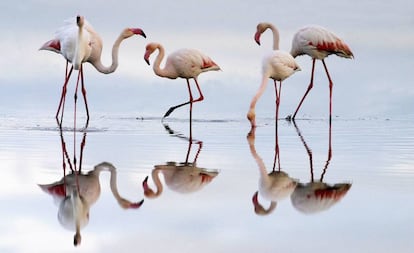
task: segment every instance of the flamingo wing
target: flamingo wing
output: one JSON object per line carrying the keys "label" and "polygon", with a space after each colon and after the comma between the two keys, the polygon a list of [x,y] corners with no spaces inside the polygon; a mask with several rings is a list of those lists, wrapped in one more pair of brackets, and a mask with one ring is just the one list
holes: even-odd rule
{"label": "flamingo wing", "polygon": [[306,54],[314,58],[319,59],[323,59],[331,54],[335,54],[341,57],[348,58],[353,58],[353,54],[347,44],[341,39],[333,33],[322,27],[318,26],[309,26],[301,29],[296,33],[292,42],[292,48],[291,53],[293,57],[300,55]]}

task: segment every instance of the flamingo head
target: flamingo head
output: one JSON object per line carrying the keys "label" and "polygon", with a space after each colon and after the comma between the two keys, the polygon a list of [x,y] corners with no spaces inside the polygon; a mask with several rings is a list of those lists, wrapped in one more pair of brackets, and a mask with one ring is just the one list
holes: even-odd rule
{"label": "flamingo head", "polygon": [[142,29],[138,28],[126,28],[122,33],[122,37],[125,38],[125,39],[130,37],[134,35],[140,35],[144,37],[145,39],[146,37],[146,35]]}
{"label": "flamingo head", "polygon": [[81,234],[77,232],[74,236],[74,246],[77,246],[81,244]]}
{"label": "flamingo head", "polygon": [[276,208],[277,204],[275,201],[271,201],[271,203],[268,209],[266,209],[259,203],[258,198],[258,191],[256,191],[252,198],[252,202],[254,207],[254,210],[257,215],[259,215],[263,216],[271,213]]}
{"label": "flamingo head", "polygon": [[134,203],[122,198],[118,200],[119,205],[124,209],[138,209],[143,204],[144,200],[142,200],[138,202],[134,202]]}
{"label": "flamingo head", "polygon": [[158,45],[155,43],[150,43],[146,46],[146,50],[144,56],[144,60],[148,63],[146,64],[150,65],[149,58],[152,53],[157,49]]}
{"label": "flamingo head", "polygon": [[247,119],[250,121],[252,128],[255,127],[256,127],[255,115],[255,111],[254,109],[250,109],[248,113],[247,114]]}
{"label": "flamingo head", "polygon": [[149,198],[153,198],[157,197],[157,195],[148,185],[148,175],[144,180],[142,184],[144,191],[144,195]]}
{"label": "flamingo head", "polygon": [[261,35],[267,28],[268,27],[264,24],[266,23],[259,23],[257,26],[256,32],[254,38],[257,44],[260,45],[261,45],[260,43],[260,39]]}
{"label": "flamingo head", "polygon": [[79,27],[82,27],[84,24],[84,17],[79,15],[76,17],[76,22]]}

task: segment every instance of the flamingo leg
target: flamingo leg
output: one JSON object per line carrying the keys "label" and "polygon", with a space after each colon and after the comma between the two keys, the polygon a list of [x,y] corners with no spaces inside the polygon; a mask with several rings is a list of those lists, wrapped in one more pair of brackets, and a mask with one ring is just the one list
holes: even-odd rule
{"label": "flamingo leg", "polygon": [[311,89],[312,89],[313,85],[314,73],[315,63],[316,59],[313,59],[312,64],[311,80],[306,92],[305,93],[300,102],[293,116],[292,115],[292,119],[295,119],[295,117],[305,98]]}
{"label": "flamingo leg", "polygon": [[76,165],[77,161],[76,154],[76,129],[77,123],[76,125],[77,115],[77,95],[79,84],[80,80],[81,82],[82,72],[83,66],[81,65],[79,70],[78,73],[77,83],[76,84],[74,96],[74,127],[73,131],[74,135],[74,142],[73,140],[74,146],[74,165],[76,171]]}
{"label": "flamingo leg", "polygon": [[196,84],[196,86],[200,96],[198,96],[200,97],[192,102],[198,102],[204,100],[204,97],[198,83],[197,78],[194,78],[194,80]]}
{"label": "flamingo leg", "polygon": [[330,161],[332,157],[332,139],[331,137],[332,133],[331,120],[329,123],[329,138],[328,151],[328,155],[327,160],[324,167],[323,171],[321,175],[320,181],[322,182],[325,174],[329,165]]}
{"label": "flamingo leg", "polygon": [[310,163],[311,183],[312,182],[314,182],[313,162],[313,156],[312,151],[307,144],[296,123],[297,122],[293,121],[294,126],[299,137],[300,137],[301,141],[303,144],[308,154]]}
{"label": "flamingo leg", "polygon": [[84,132],[81,144],[80,156],[79,165],[79,173],[81,173],[82,163],[83,157],[83,153],[86,142],[86,134],[88,133]]}
{"label": "flamingo leg", "polygon": [[84,100],[86,110],[87,118],[85,126],[85,128],[87,128],[89,121],[89,111],[87,102],[86,93],[86,89],[84,84],[84,80],[83,69],[81,66],[81,73],[80,71],[81,79],[82,92]]}
{"label": "flamingo leg", "polygon": [[[170,107],[168,111],[164,114],[163,119],[167,117],[176,109],[185,105],[190,104],[193,102],[192,99],[191,91],[189,90],[191,98],[190,101],[188,101],[178,105]],[[186,78],[187,82],[188,89],[190,89],[189,87],[190,83],[189,85],[189,80],[187,79]]]}
{"label": "flamingo leg", "polygon": [[274,80],[275,91],[276,95],[276,106],[275,125],[275,154],[273,166],[273,171],[275,171],[276,165],[276,161],[278,164],[278,168],[280,172],[281,167],[280,166],[280,156],[278,140],[278,118],[280,101],[281,89],[281,81],[279,84],[279,90],[278,92],[277,86],[277,82],[278,81]]}
{"label": "flamingo leg", "polygon": [[[66,69],[65,80],[63,85],[62,90],[61,96],[57,112],[55,116],[56,119],[59,125],[61,125],[62,124],[64,107],[66,94],[67,90],[67,85],[73,70],[73,66],[71,66],[71,67],[68,74],[67,71],[67,66]],[[59,115],[61,108],[62,110],[62,112],[60,122],[59,121]]]}
{"label": "flamingo leg", "polygon": [[332,117],[332,95],[333,83],[332,81],[326,65],[324,60],[322,60],[323,65],[327,75],[329,82],[330,97],[329,104],[329,120],[331,123]]}
{"label": "flamingo leg", "polygon": [[[187,84],[189,95],[190,108],[189,123],[189,134],[190,144],[192,141],[192,112],[193,98],[190,85],[189,80],[188,78],[187,80]],[[187,163],[187,160],[186,161]]]}

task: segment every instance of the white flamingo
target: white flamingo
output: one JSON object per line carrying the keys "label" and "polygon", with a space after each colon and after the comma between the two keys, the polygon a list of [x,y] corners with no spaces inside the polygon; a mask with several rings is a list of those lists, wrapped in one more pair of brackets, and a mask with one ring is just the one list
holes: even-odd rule
{"label": "white flamingo", "polygon": [[[81,79],[82,90],[87,114],[87,123],[89,119],[89,112],[86,97],[86,91],[83,80],[83,72],[82,63],[87,62],[91,63],[99,72],[106,74],[114,72],[118,66],[118,54],[120,45],[123,40],[135,35],[146,36],[142,29],[138,28],[127,28],[123,30],[113,45],[112,50],[112,65],[105,67],[101,61],[101,56],[103,45],[101,37],[98,34],[84,17],[78,16],[75,18],[71,18],[65,21],[65,25],[57,30],[56,34],[54,39],[48,41],[41,46],[40,50],[49,50],[61,54],[66,60],[66,68],[64,86],[63,84],[62,93],[56,116],[57,119],[62,106],[64,106],[65,97],[67,89],[67,85],[73,69],[79,70],[78,81]],[[68,63],[72,63],[72,66],[68,73]]]}
{"label": "white flamingo", "polygon": [[[284,51],[279,50],[279,33],[276,27],[272,24],[263,22],[257,25],[257,30],[254,37],[256,42],[260,45],[260,37],[263,32],[269,29],[273,32],[273,50],[269,53],[263,58],[262,67],[262,79],[261,84],[257,92],[251,101],[249,110],[247,114],[247,117],[250,122],[252,127],[256,127],[256,119],[255,107],[257,102],[264,92],[266,88],[269,78],[273,79],[275,87],[276,99],[276,121],[278,118],[278,113],[279,107],[282,82],[284,80],[300,69],[299,65],[296,62],[292,56],[288,53]],[[277,81],[279,81],[279,92],[277,86]]]}
{"label": "white flamingo", "polygon": [[124,198],[119,194],[117,186],[117,175],[116,168],[110,163],[104,162],[95,166],[94,169],[85,174],[81,174],[77,172],[73,172],[70,174],[65,176],[59,181],[49,184],[39,184],[39,187],[45,192],[53,196],[54,200],[59,204],[58,219],[61,225],[68,230],[75,230],[74,243],[75,247],[81,243],[80,230],[89,223],[89,209],[98,199],[100,195],[101,189],[99,180],[99,176],[102,171],[110,171],[110,188],[113,195],[122,209],[137,209],[142,205],[144,200],[137,202],[132,202]]}
{"label": "white flamingo", "polygon": [[[192,109],[192,104],[203,100],[204,98],[197,79],[199,75],[204,72],[220,70],[220,67],[209,57],[195,49],[181,49],[172,53],[167,57],[164,68],[161,68],[160,65],[165,55],[165,49],[160,43],[149,43],[146,48],[144,59],[150,65],[149,59],[150,55],[156,50],[158,50],[158,54],[153,65],[154,73],[159,76],[171,79],[182,78],[186,79],[189,95],[189,101],[172,107],[167,111],[163,117],[164,118],[168,116],[176,109],[187,104],[190,104],[190,125],[191,127]],[[189,79],[194,79],[199,95],[198,99],[194,99],[190,87]]]}
{"label": "white flamingo", "polygon": [[[249,149],[259,168],[260,175],[259,182],[259,190],[254,193],[252,200],[254,207],[255,213],[259,215],[265,215],[269,214],[274,211],[277,206],[278,201],[280,201],[290,196],[295,189],[297,184],[297,180],[290,177],[286,172],[282,171],[279,164],[279,168],[277,171],[274,166],[272,171],[268,173],[265,165],[261,157],[257,153],[255,146],[255,132],[256,128],[253,127],[247,136],[247,140],[249,145]],[[259,194],[266,200],[270,201],[270,205],[266,210],[259,202]],[[278,144],[276,144],[275,163],[278,158]]]}

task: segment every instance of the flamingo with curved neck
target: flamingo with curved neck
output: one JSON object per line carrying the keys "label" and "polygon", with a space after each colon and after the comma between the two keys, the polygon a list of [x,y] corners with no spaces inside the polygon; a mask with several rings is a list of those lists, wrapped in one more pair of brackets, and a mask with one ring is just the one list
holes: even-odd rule
{"label": "flamingo with curved neck", "polygon": [[[266,55],[263,59],[262,66],[262,80],[258,90],[255,95],[251,101],[249,110],[247,114],[247,118],[250,122],[252,127],[256,127],[256,115],[255,110],[256,104],[264,92],[267,86],[268,78],[273,79],[275,88],[276,98],[276,114],[275,118],[278,119],[278,115],[280,100],[280,96],[282,84],[282,81],[289,77],[297,71],[301,70],[299,66],[294,59],[289,53],[279,50],[279,33],[276,27],[269,23],[259,23],[257,26],[257,30],[254,37],[255,41],[260,45],[260,35],[267,29],[271,29],[273,32],[273,46],[274,50]],[[277,81],[279,81],[279,92],[277,86]]]}
{"label": "flamingo with curved neck", "polygon": [[[202,101],[204,98],[197,80],[198,76],[203,72],[220,70],[220,67],[209,57],[197,50],[193,49],[181,49],[174,52],[167,57],[164,68],[159,67],[165,55],[165,49],[160,43],[149,43],[146,47],[144,58],[148,65],[150,65],[149,58],[152,53],[156,50],[158,50],[158,54],[153,65],[154,73],[159,76],[171,79],[182,78],[186,79],[190,98],[189,101],[169,108],[163,117],[164,118],[171,114],[176,109],[187,104],[190,104],[190,125],[191,127],[192,107],[192,103]],[[189,79],[194,79],[198,91],[200,96],[196,99],[193,99],[190,86]]]}
{"label": "flamingo with curved neck", "polygon": [[[67,61],[66,62],[66,66],[65,79],[59,104],[58,110],[56,114],[56,119],[58,119],[59,112],[64,104],[66,93],[66,87],[73,69],[79,70],[78,82],[81,80],[83,94],[87,116],[87,126],[89,119],[89,113],[86,96],[86,90],[84,86],[83,77],[82,63],[87,62],[91,63],[99,72],[106,74],[114,72],[118,66],[118,54],[120,45],[123,40],[135,35],[140,35],[145,38],[146,36],[142,29],[138,28],[127,28],[123,30],[115,42],[112,49],[112,62],[110,66],[104,66],[101,61],[102,45],[102,40],[98,33],[93,28],[82,16],[77,16],[76,23],[73,23],[73,19],[69,19],[64,26],[59,29],[56,34],[56,38],[48,41],[41,46],[39,50],[48,50],[63,55]],[[68,62],[73,63],[68,73]],[[77,25],[79,27],[77,35],[74,30]],[[63,111],[61,117],[63,119]]]}
{"label": "flamingo with curved neck", "polygon": [[189,193],[197,191],[203,188],[205,185],[209,183],[218,175],[218,171],[214,170],[209,170],[201,168],[196,166],[192,163],[182,164],[178,164],[174,162],[170,162],[165,165],[156,165],[151,174],[154,183],[156,187],[156,191],[151,189],[148,184],[148,175],[143,182],[144,195],[149,198],[156,198],[160,196],[163,191],[163,185],[161,181],[159,175],[161,171],[163,173],[166,185],[172,190],[181,193]]}
{"label": "flamingo with curved neck", "polygon": [[118,191],[117,182],[117,174],[116,169],[111,163],[103,162],[94,167],[94,169],[86,174],[78,174],[74,172],[66,176],[57,182],[50,184],[39,184],[39,187],[44,191],[60,201],[58,215],[59,221],[64,228],[71,230],[75,230],[74,241],[75,246],[81,243],[81,239],[80,230],[87,225],[89,218],[89,208],[96,202],[100,195],[101,190],[99,180],[99,176],[102,171],[110,171],[110,188],[113,195],[122,209],[137,209],[143,204],[144,199],[138,202],[132,202],[122,197]]}
{"label": "flamingo with curved neck", "polygon": [[[286,198],[292,194],[295,189],[297,184],[297,180],[293,179],[285,172],[280,170],[275,170],[275,168],[269,173],[268,173],[265,165],[262,158],[258,154],[255,147],[255,132],[256,128],[253,127],[247,136],[250,151],[257,164],[259,168],[260,175],[259,182],[259,191],[256,191],[252,198],[252,202],[254,206],[255,213],[259,215],[266,215],[274,211],[277,206],[277,202]],[[270,205],[267,209],[262,206],[259,202],[258,197],[259,193],[265,199],[270,201]]]}

